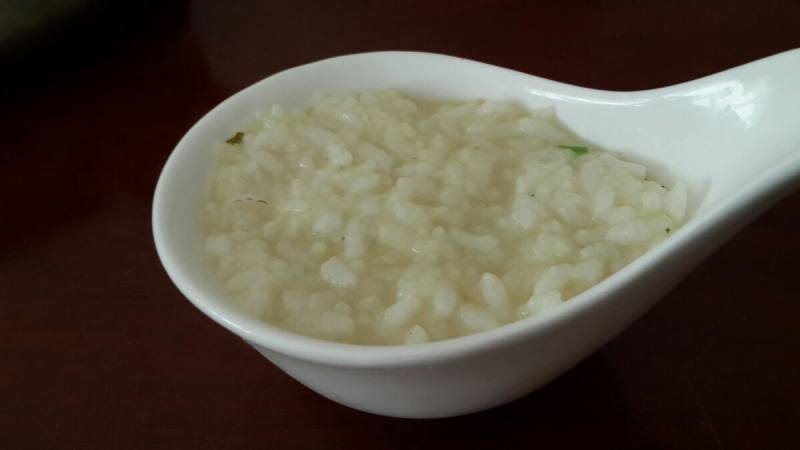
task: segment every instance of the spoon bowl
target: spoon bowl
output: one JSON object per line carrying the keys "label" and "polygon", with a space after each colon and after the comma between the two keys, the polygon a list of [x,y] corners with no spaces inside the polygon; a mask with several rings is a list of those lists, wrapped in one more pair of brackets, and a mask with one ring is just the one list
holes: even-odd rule
{"label": "spoon bowl", "polygon": [[[227,99],[198,121],[176,145],[158,181],[153,204],[153,232],[159,258],[176,286],[197,308],[253,346],[257,351],[306,386],[335,401],[365,411],[390,416],[422,418],[455,416],[490,408],[525,395],[571,368],[643,314],[690,270],[747,223],[798,185],[800,174],[800,50],[793,50],[704,78],[665,88],[634,92],[610,92],[577,87],[473,61],[443,55],[409,52],[379,52],[337,57],[290,69],[260,81]],[[256,113],[276,104],[289,109],[301,107],[314,90],[343,90],[360,91],[394,89],[413,96],[460,100],[480,98],[513,101],[530,108],[553,107],[559,120],[583,139],[624,154],[626,158],[646,164],[656,178],[667,184],[682,178],[690,188],[689,218],[686,224],[665,241],[602,282],[552,310],[484,333],[415,346],[361,346],[324,341],[291,333],[244,314],[225,301],[223,292],[211,277],[202,252],[201,210],[213,161],[212,144],[224,140]]]}

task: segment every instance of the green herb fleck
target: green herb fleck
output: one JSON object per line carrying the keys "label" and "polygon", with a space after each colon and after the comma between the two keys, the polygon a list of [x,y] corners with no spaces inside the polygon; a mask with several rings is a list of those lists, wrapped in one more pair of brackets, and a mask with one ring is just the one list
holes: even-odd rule
{"label": "green herb fleck", "polygon": [[671,228],[666,228],[666,230],[665,230],[667,234],[669,234],[671,230],[669,229]]}
{"label": "green herb fleck", "polygon": [[536,194],[532,193],[528,195],[531,197],[535,197],[535,195]]}
{"label": "green herb fleck", "polygon": [[236,132],[234,135],[225,141],[227,143],[233,145],[237,144],[241,142],[244,135],[244,133],[240,132]]}
{"label": "green herb fleck", "polygon": [[583,146],[563,145],[559,145],[558,148],[561,148],[571,150],[574,154],[578,156],[587,154],[589,151],[588,147]]}

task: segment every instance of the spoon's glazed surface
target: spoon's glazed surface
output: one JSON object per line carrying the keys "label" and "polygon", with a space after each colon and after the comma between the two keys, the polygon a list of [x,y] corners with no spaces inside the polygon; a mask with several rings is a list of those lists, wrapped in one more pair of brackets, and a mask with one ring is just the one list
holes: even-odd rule
{"label": "spoon's glazed surface", "polygon": [[[754,217],[797,186],[800,169],[800,132],[797,109],[800,99],[800,50],[794,50],[688,83],[660,89],[637,92],[606,92],[571,86],[472,61],[434,54],[395,52],[368,53],[330,59],[281,72],[229,98],[200,120],[178,144],[161,174],[154,199],[153,228],[159,256],[176,285],[203,312],[253,345],[258,351],[307,386],[340,403],[379,414],[407,417],[445,417],[486,409],[520,397],[564,372],[610,339],[647,310],[689,270]],[[588,142],[620,150],[655,169],[658,177],[673,175],[688,182],[690,198],[688,223],[671,239],[607,279],[551,312],[476,335],[418,346],[370,347],[326,342],[297,335],[266,325],[227,305],[214,283],[207,278],[200,254],[199,210],[207,186],[203,185],[212,162],[209,143],[226,139],[233,128],[266,104],[276,103],[288,108],[300,106],[310,91],[323,89],[375,90],[396,89],[418,96],[451,99],[484,98],[515,101],[531,109],[553,107],[559,120]]]}

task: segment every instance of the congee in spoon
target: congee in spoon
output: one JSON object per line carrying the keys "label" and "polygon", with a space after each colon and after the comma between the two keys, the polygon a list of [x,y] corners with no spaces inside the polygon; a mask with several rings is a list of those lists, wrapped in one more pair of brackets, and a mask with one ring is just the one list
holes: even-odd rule
{"label": "congee in spoon", "polygon": [[276,106],[255,118],[218,146],[205,209],[205,250],[230,302],[271,324],[316,338],[368,345],[420,344],[488,330],[553,308],[609,276],[670,235],[685,221],[687,189],[681,181],[668,188],[648,177],[646,167],[586,143],[558,123],[550,110],[527,110],[515,104],[496,101],[437,102],[411,98],[395,91],[314,94],[305,110],[285,111]]}

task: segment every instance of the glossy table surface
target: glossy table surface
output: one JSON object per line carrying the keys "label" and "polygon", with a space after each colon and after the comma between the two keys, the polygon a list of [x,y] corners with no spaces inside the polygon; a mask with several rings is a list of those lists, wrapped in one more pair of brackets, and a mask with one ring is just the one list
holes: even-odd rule
{"label": "glossy table surface", "polygon": [[179,137],[207,110],[241,88],[279,70],[334,55],[388,49],[432,51],[466,57],[573,84],[614,91],[654,88],[702,76],[799,46],[800,2],[676,1],[530,2],[498,1],[427,2],[199,1],[107,8],[61,30],[60,36],[4,63],[0,102],[0,229],[0,434],[2,448],[433,448],[676,448],[794,448],[800,423],[800,301],[797,256],[800,252],[800,191],[785,198],[704,262],[635,325],[558,380],[518,401],[490,411],[452,419],[417,421],[378,417],[339,406],[301,386],[191,306],[171,284],[154,253],[149,222],[152,193],[161,166]]}

